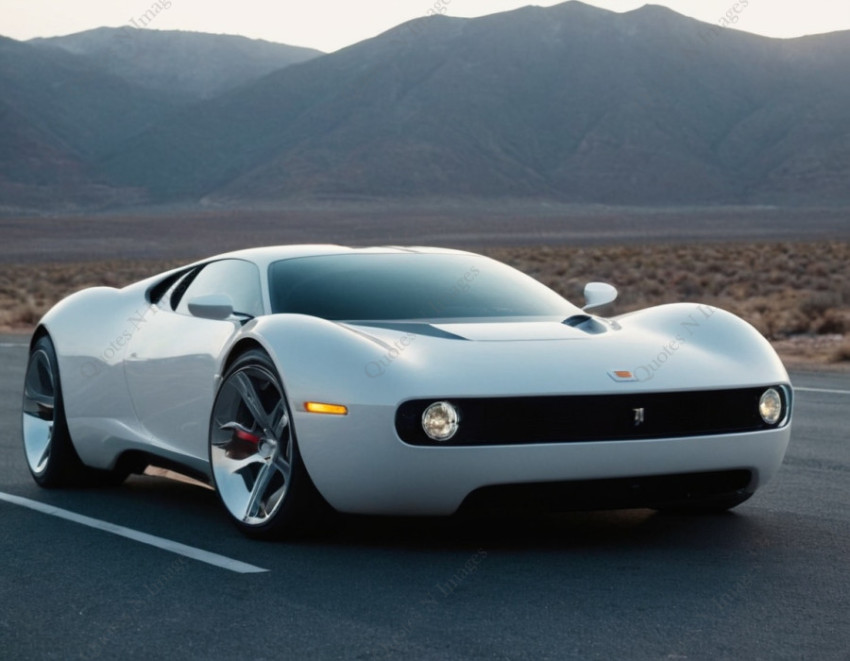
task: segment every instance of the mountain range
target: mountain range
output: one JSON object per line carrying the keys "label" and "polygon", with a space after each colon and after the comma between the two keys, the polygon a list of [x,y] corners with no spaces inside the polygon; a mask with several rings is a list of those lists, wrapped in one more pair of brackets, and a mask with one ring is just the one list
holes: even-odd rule
{"label": "mountain range", "polygon": [[61,205],[66,208],[179,201],[233,205],[307,198],[532,198],[574,202],[657,206],[721,204],[844,205],[850,197],[850,31],[782,41],[712,26],[652,5],[620,15],[575,1],[547,8],[529,7],[473,20],[440,16],[420,19],[331,54],[223,36],[106,28],[71,36],[23,43],[0,38],[0,206],[10,209]]}
{"label": "mountain range", "polygon": [[232,36],[119,28],[102,28],[69,36],[20,42],[0,36],[0,210],[65,209],[134,205],[152,201],[152,195],[142,187],[115,185],[100,163],[134,137],[192,105],[258,79],[272,71],[322,55],[318,51]]}
{"label": "mountain range", "polygon": [[290,65],[309,60],[323,54],[321,51],[235,36],[172,31],[147,30],[125,27],[120,29],[102,28],[66,36],[31,40],[30,45],[48,46],[101,63],[105,71],[146,89],[167,93],[177,100],[191,101],[213,97]]}

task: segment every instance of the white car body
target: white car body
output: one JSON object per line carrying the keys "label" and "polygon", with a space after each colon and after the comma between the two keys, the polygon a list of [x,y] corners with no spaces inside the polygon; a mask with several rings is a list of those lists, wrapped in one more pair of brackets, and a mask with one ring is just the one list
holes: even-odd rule
{"label": "white car body", "polygon": [[[422,320],[389,323],[332,321],[302,314],[273,313],[267,273],[272,262],[300,257],[341,254],[465,253],[432,249],[353,249],[334,246],[294,246],[246,250],[205,260],[237,259],[254,263],[261,275],[263,313],[252,318],[213,319],[178,313],[160,302],[148,302],[149,291],[171,274],[159,275],[121,289],[89,288],[58,303],[39,324],[55,344],[68,429],[78,456],[87,467],[113,469],[124,455],[135,452],[211,479],[209,425],[214,399],[231,352],[249,342],[269,354],[282,380],[304,466],[320,494],[335,509],[347,513],[441,515],[453,514],[473,492],[486,487],[553,484],[747,470],[749,480],[737,490],[750,494],[770,480],[779,469],[790,438],[791,385],[783,365],[766,340],[746,322],[720,309],[694,304],[665,305],[608,319],[590,316],[576,327],[557,320]],[[400,405],[411,400],[456,401],[497,398],[506,421],[512,416],[508,398],[592,396],[638,396],[628,406],[636,431],[651,420],[653,408],[633,405],[641,396],[771,387],[781,390],[785,409],[778,424],[753,430],[650,437],[534,442],[418,444],[402,440],[395,422]],[[347,406],[347,415],[323,415],[305,411],[304,402],[331,402]],[[476,275],[460,273],[460,285],[474,287]]]}

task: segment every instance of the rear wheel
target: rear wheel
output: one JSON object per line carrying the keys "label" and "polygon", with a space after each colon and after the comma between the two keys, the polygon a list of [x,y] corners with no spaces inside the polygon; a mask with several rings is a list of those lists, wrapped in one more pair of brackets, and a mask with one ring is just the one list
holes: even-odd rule
{"label": "rear wheel", "polygon": [[321,513],[325,506],[304,467],[298,448],[290,411],[278,374],[270,358],[263,351],[251,350],[239,357],[225,374],[214,402],[210,427],[210,460],[215,488],[232,521],[246,535],[259,538],[280,538],[304,531]]}
{"label": "rear wheel", "polygon": [[76,485],[85,480],[88,471],[82,463],[73,446],[67,425],[55,349],[49,337],[45,335],[37,340],[31,349],[24,382],[22,425],[24,448],[29,469],[36,482],[42,487],[51,488]]}

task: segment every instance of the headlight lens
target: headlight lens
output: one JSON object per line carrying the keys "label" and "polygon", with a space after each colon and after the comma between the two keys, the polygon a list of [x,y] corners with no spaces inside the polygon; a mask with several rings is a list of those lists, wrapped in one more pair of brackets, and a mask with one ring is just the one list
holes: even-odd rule
{"label": "headlight lens", "polygon": [[770,388],[762,394],[759,404],[759,412],[764,422],[770,425],[773,425],[779,422],[782,416],[782,399],[778,391],[774,388]]}
{"label": "headlight lens", "polygon": [[423,413],[422,418],[422,426],[424,431],[429,438],[436,441],[443,442],[450,440],[458,430],[460,418],[458,410],[450,402],[440,401],[432,404],[427,407]]}

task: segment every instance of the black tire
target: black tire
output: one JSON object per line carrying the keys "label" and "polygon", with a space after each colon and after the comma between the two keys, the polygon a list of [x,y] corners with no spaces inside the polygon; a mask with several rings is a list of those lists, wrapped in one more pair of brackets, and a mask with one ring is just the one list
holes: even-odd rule
{"label": "black tire", "polygon": [[36,483],[45,488],[56,488],[80,486],[118,485],[126,477],[126,473],[97,470],[84,466],[75,449],[68,429],[57,359],[54,345],[48,335],[42,335],[35,341],[30,351],[24,383],[22,421],[22,436],[27,465]]}
{"label": "black tire", "polygon": [[302,461],[289,407],[280,377],[270,357],[261,350],[250,350],[238,357],[224,375],[214,401],[209,430],[209,458],[214,487],[230,519],[239,530],[249,537],[263,539],[281,539],[314,531],[330,509],[313,484]]}

